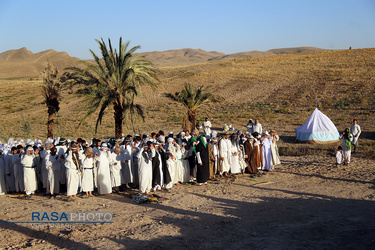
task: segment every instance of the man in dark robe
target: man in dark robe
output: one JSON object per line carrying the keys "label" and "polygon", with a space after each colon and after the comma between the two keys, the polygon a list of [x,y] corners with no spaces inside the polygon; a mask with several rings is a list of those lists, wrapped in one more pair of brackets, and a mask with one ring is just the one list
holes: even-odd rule
{"label": "man in dark robe", "polygon": [[[152,163],[153,173],[152,183],[154,190],[160,190],[161,185],[166,184],[167,184],[172,181],[170,175],[170,174],[166,165],[166,153],[161,145],[162,144],[156,143],[155,148],[156,153]],[[160,171],[160,162],[162,167],[162,171]],[[161,174],[163,174],[163,184],[162,181]]]}
{"label": "man in dark robe", "polygon": [[210,176],[209,165],[209,153],[207,144],[206,139],[202,134],[198,139],[199,143],[196,146],[197,167],[197,182],[199,185],[206,184]]}

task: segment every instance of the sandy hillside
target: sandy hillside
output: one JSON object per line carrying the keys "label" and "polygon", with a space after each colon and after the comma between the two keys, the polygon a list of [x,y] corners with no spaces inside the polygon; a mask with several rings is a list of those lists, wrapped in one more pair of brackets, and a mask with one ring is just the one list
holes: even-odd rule
{"label": "sandy hillside", "polygon": [[332,158],[313,156],[282,157],[283,164],[257,181],[250,180],[248,175],[240,176],[233,184],[224,180],[204,186],[179,186],[168,192],[159,192],[158,195],[169,199],[159,203],[133,204],[129,196],[133,191],[68,202],[63,198],[52,200],[42,196],[35,196],[30,200],[0,196],[2,210],[0,216],[3,221],[29,221],[31,212],[36,211],[112,211],[115,215],[113,224],[53,224],[43,229],[40,224],[0,224],[0,247],[7,249],[29,248],[34,249],[81,249],[85,248],[112,249],[232,249],[374,249],[375,245],[375,221],[374,161],[354,158],[350,166],[334,167]]}

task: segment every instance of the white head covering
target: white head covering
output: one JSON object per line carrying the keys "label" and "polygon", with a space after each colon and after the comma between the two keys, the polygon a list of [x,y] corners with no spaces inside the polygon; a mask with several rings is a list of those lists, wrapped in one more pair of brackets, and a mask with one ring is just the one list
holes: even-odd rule
{"label": "white head covering", "polygon": [[169,142],[173,142],[174,140],[174,139],[170,137],[166,140]]}
{"label": "white head covering", "polygon": [[264,132],[265,135],[269,135],[269,132],[267,131]]}

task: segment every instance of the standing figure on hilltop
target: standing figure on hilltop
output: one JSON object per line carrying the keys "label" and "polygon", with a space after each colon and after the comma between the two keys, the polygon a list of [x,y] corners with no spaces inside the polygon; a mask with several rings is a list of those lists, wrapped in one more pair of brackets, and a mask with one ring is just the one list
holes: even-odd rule
{"label": "standing figure on hilltop", "polygon": [[262,126],[259,122],[259,119],[256,119],[254,124],[253,127],[253,133],[257,132],[259,135],[262,135]]}
{"label": "standing figure on hilltop", "polygon": [[353,154],[355,154],[357,146],[358,146],[358,139],[361,133],[361,129],[359,125],[358,126],[358,121],[355,119],[354,119],[352,124],[350,130],[352,133],[353,138],[352,142],[353,148]]}
{"label": "standing figure on hilltop", "polygon": [[344,165],[348,165],[350,163],[351,151],[351,143],[353,139],[352,139],[353,137],[351,133],[349,128],[346,128],[345,130],[340,137],[340,139],[344,140],[342,142],[343,157],[344,159],[343,163]]}
{"label": "standing figure on hilltop", "polygon": [[251,118],[248,122],[248,124],[246,126],[247,131],[250,135],[251,134],[254,132],[253,126],[254,126],[253,120]]}
{"label": "standing figure on hilltop", "polygon": [[206,117],[204,123],[203,121],[202,125],[204,132],[205,136],[211,136],[211,129],[212,125],[210,121],[209,122],[208,117]]}

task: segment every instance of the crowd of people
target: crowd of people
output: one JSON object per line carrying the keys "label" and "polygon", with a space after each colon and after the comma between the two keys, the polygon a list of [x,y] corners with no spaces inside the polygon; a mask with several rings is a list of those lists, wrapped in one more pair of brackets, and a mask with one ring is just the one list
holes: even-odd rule
{"label": "crowd of people", "polygon": [[204,131],[199,134],[199,130],[184,131],[175,136],[172,131],[166,134],[161,130],[150,135],[128,135],[120,139],[110,139],[106,140],[92,139],[90,143],[81,138],[73,141],[62,138],[48,138],[44,143],[40,140],[21,140],[17,141],[11,138],[5,143],[0,145],[0,194],[10,193],[25,194],[26,199],[37,192],[44,193],[52,198],[65,193],[72,200],[81,198],[76,194],[82,194],[86,197],[93,197],[95,192],[100,195],[107,195],[128,188],[138,188],[141,193],[145,194],[164,189],[170,190],[176,185],[180,185],[184,183],[193,183],[197,185],[207,185],[208,180],[216,180],[220,178],[230,178],[237,174],[250,173],[251,178],[258,178],[266,171],[272,170],[274,166],[280,164],[280,160],[276,142],[280,139],[275,131],[264,131],[258,120],[250,120],[246,127],[247,132],[237,131],[231,133],[224,131],[220,134],[216,131],[211,131],[211,124],[206,117],[201,127]]}

